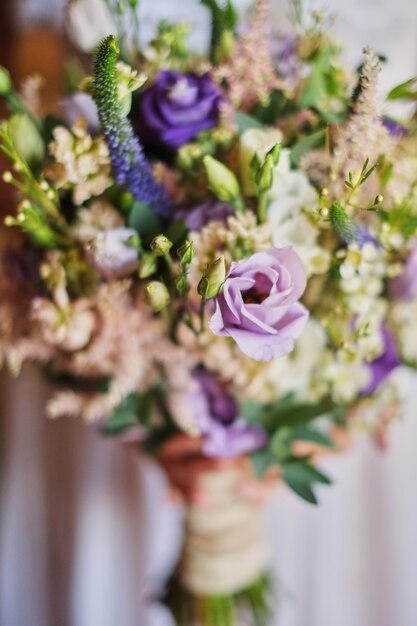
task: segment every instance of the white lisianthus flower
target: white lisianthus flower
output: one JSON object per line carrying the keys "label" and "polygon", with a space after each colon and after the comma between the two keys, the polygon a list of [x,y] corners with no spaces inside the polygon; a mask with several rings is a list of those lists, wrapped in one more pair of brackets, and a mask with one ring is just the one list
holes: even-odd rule
{"label": "white lisianthus flower", "polygon": [[280,177],[274,183],[269,195],[271,201],[268,210],[268,220],[273,226],[277,226],[290,217],[296,218],[302,209],[310,212],[316,209],[318,205],[318,196],[305,174],[301,172],[288,169],[285,173],[283,165]]}
{"label": "white lisianthus flower", "polygon": [[275,247],[281,247],[292,246],[300,257],[304,264],[307,275],[320,274],[325,273],[330,266],[331,256],[328,251],[317,245],[317,230],[310,221],[306,215],[299,213],[296,217],[287,219],[272,231],[272,240]]}
{"label": "white lisianthus flower", "polygon": [[314,318],[310,317],[307,322],[301,335],[296,342],[295,350],[287,358],[285,370],[281,374],[279,378],[280,387],[284,393],[294,391],[296,392],[297,399],[304,401],[317,401],[317,390],[313,390],[312,381],[314,377],[314,373],[318,372],[319,365],[323,357],[327,341],[326,334],[321,324]]}
{"label": "white lisianthus flower", "polygon": [[318,207],[318,194],[310,184],[307,177],[301,172],[291,171],[288,164],[286,171],[282,165],[279,176],[275,179],[269,195],[271,199],[266,219],[272,228],[272,242],[277,247],[292,246],[303,261],[308,276],[315,274],[322,274],[328,270],[331,259],[329,252],[318,245],[317,240],[320,232],[308,215]]}
{"label": "white lisianthus flower", "polygon": [[[262,159],[274,146],[282,141],[282,134],[277,128],[264,130],[251,128],[242,133],[240,140],[239,165],[242,188],[245,195],[252,196],[256,195],[256,188],[253,179],[253,174],[251,166],[252,160],[256,153]],[[274,175],[273,190],[275,184],[279,184],[280,179],[285,177],[290,168],[289,161],[289,151],[284,148],[281,152],[279,161],[274,171]]]}
{"label": "white lisianthus flower", "polygon": [[71,40],[81,52],[90,53],[105,36],[115,33],[117,30],[113,17],[109,8],[104,0],[73,0],[68,7],[66,22],[66,27]]}

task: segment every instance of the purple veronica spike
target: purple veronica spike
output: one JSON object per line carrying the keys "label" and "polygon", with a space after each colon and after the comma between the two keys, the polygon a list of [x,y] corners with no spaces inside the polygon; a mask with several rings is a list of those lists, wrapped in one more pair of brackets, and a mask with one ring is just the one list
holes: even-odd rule
{"label": "purple veronica spike", "polygon": [[119,50],[117,42],[114,36],[109,36],[100,43],[97,49],[94,67],[94,98],[97,106],[100,122],[109,150],[116,182],[127,186],[137,200],[150,205],[159,216],[163,217],[167,216],[169,205],[169,200],[164,188],[154,179],[151,168],[143,153],[142,147],[129,121],[124,115],[118,96],[116,72],[116,63]]}

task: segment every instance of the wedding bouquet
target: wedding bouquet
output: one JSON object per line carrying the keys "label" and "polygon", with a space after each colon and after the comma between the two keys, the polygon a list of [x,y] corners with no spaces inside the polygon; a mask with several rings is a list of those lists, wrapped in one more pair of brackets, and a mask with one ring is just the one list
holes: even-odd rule
{"label": "wedding bouquet", "polygon": [[[1,252],[0,348],[4,362],[14,374],[27,359],[41,363],[57,387],[46,408],[49,417],[80,415],[104,435],[127,434],[169,467],[177,441],[200,469],[194,481],[211,496],[203,507],[189,499],[185,544],[178,576],[178,589],[171,597],[178,623],[186,623],[190,605],[202,624],[233,624],[235,602],[249,605],[259,620],[265,616],[267,561],[262,539],[260,505],[239,496],[240,475],[277,476],[304,499],[316,503],[315,486],[331,482],[314,464],[318,451],[337,447],[338,433],[364,428],[384,444],[388,425],[401,411],[401,390],[395,377],[400,365],[417,365],[417,173],[415,119],[401,124],[379,112],[376,89],[381,60],[368,48],[358,72],[348,71],[341,62],[341,48],[328,33],[326,19],[317,12],[307,20],[294,2],[294,29],[273,33],[268,24],[268,1],[257,0],[248,28],[240,31],[232,1],[202,0],[212,16],[211,50],[208,56],[195,55],[186,48],[187,25],[161,22],[154,40],[140,47],[122,32],[104,37],[95,50],[91,71],[61,104],[61,115],[38,116],[34,81],[19,94],[13,88],[6,69],[0,71],[0,91],[11,113],[0,129],[1,147],[12,164],[2,179],[17,189],[17,206],[4,221],[23,235]],[[137,1],[116,2],[116,26],[134,22]],[[388,100],[416,100],[416,84],[412,79],[392,90]]]}

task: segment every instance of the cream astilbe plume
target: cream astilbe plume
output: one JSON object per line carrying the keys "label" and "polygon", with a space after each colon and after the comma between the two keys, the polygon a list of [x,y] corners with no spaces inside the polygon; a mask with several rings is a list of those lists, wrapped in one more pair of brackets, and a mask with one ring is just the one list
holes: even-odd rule
{"label": "cream astilbe plume", "polygon": [[228,95],[233,105],[248,112],[257,102],[268,102],[269,94],[273,89],[282,88],[285,83],[276,76],[268,44],[267,29],[270,0],[258,0],[256,4],[253,18],[246,33],[239,38],[231,55],[224,63],[214,70],[214,77],[219,82],[225,84]]}
{"label": "cream astilbe plume", "polygon": [[371,165],[375,162],[381,154],[389,154],[394,144],[387,130],[383,125],[380,117],[377,94],[377,83],[380,70],[380,62],[373,49],[368,47],[364,51],[365,58],[360,77],[359,86],[359,93],[352,112],[346,124],[340,128],[339,135],[335,137],[336,145],[334,154],[336,173],[340,173],[346,177],[349,171],[360,169],[368,156]]}

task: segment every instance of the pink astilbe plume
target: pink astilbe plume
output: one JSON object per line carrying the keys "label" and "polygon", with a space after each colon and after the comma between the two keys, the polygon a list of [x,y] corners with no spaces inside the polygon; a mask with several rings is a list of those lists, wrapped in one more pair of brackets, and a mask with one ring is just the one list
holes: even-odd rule
{"label": "pink astilbe plume", "polygon": [[339,131],[339,136],[335,136],[336,148],[334,152],[336,170],[346,177],[349,170],[360,169],[367,156],[371,164],[375,163],[381,154],[389,155],[394,143],[387,130],[382,123],[379,111],[377,92],[378,75],[380,71],[380,61],[372,48],[366,47],[364,51],[365,58],[360,77],[359,86],[359,94],[354,104],[353,111],[347,122]]}
{"label": "pink astilbe plume", "polygon": [[172,343],[166,335],[162,321],[154,316],[140,297],[135,297],[130,290],[130,280],[102,284],[97,294],[91,300],[91,309],[96,311],[99,320],[97,331],[85,349],[55,355],[54,362],[65,371],[79,377],[95,378],[110,377],[109,388],[106,394],[96,393],[93,388],[90,393],[75,393],[70,390],[61,391],[52,398],[48,405],[48,414],[52,417],[81,414],[90,422],[105,420],[116,406],[131,392],[142,392],[157,384],[161,377],[161,366],[166,370],[166,374],[169,379],[169,368],[175,370],[177,380],[170,383],[178,386],[189,385],[190,357],[183,348]]}
{"label": "pink astilbe plume", "polygon": [[[382,122],[379,112],[379,106],[377,94],[377,83],[380,70],[380,62],[372,48],[364,48],[365,58],[359,81],[359,94],[352,107],[352,111],[345,123],[330,130],[331,142],[334,146],[333,150],[327,146],[323,149],[311,150],[304,155],[300,162],[300,168],[306,172],[313,183],[318,187],[326,187],[329,183],[329,178],[332,174],[335,181],[333,188],[340,192],[339,186],[348,176],[349,171],[359,172],[368,157],[370,166],[377,162],[381,155],[390,156],[395,145],[395,140],[391,137]],[[375,179],[371,176],[366,183],[367,194],[372,194],[370,187]],[[379,189],[375,188],[375,193],[379,193]]]}
{"label": "pink astilbe plume", "polygon": [[269,0],[258,0],[255,7],[255,13],[247,31],[239,38],[230,57],[214,71],[215,78],[225,86],[229,97],[234,106],[238,107],[245,111],[250,111],[257,102],[264,103],[268,101],[271,90],[283,87],[284,83],[276,76],[269,46],[267,32],[269,8]]}

